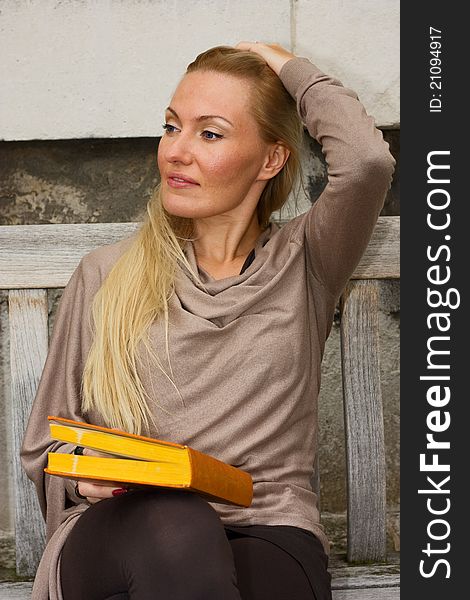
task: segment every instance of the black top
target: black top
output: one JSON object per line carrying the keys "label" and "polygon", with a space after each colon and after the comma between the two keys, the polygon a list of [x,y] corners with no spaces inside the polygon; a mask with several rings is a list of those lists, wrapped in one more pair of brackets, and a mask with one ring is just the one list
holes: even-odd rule
{"label": "black top", "polygon": [[255,257],[255,249],[253,248],[249,255],[247,257],[243,265],[239,274],[241,275],[250,265],[253,261]]}

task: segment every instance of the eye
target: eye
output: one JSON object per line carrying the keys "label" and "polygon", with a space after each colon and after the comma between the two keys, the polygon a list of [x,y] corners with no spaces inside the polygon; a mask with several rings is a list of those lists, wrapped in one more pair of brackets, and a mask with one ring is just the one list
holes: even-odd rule
{"label": "eye", "polygon": [[[204,139],[211,140],[219,139],[223,137],[223,135],[214,133],[214,132],[208,130],[204,130],[202,133]],[[207,134],[210,136],[215,136],[213,137],[208,137],[204,135]]]}
{"label": "eye", "polygon": [[165,124],[162,124],[162,128],[168,133],[174,133],[172,132],[176,129],[174,126],[167,123],[163,123]]}

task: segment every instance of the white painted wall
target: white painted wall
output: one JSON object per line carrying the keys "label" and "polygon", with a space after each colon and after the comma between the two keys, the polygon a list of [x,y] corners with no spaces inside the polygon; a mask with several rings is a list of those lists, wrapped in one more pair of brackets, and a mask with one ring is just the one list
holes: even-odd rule
{"label": "white painted wall", "polygon": [[338,77],[344,85],[355,90],[369,113],[374,116],[378,125],[384,127],[398,127],[400,122],[399,111],[399,67],[400,55],[399,0],[299,0],[294,2],[294,20],[293,37],[296,54],[308,57],[324,71]]}
{"label": "white painted wall", "polygon": [[219,44],[235,45],[239,40],[256,40],[280,43],[301,56],[305,56],[355,90],[379,126],[390,127],[399,124],[399,0],[203,0],[197,1],[177,0],[0,0],[0,139],[11,140],[151,136],[161,135],[162,112],[186,66],[201,51]]}

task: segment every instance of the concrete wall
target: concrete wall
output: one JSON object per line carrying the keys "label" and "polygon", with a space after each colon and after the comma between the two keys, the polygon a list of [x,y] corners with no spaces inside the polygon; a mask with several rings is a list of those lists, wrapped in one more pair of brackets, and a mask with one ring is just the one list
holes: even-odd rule
{"label": "concrete wall", "polygon": [[215,45],[233,45],[242,40],[277,42],[314,61],[322,69],[340,78],[344,84],[355,89],[379,126],[396,126],[399,121],[399,0],[362,0],[351,2],[340,0],[202,0],[198,2],[154,0],[2,0],[0,19],[0,139],[9,140],[134,137],[159,135],[163,110],[187,64],[200,52]]}
{"label": "concrete wall", "polygon": [[[276,41],[294,50],[298,55],[307,56],[355,90],[379,125],[386,129],[385,134],[398,165],[382,215],[399,215],[399,190],[398,0],[358,0],[352,3],[338,0],[202,1],[98,0],[94,1],[2,0],[0,10],[0,139],[9,140],[0,143],[0,224],[139,221],[158,177],[156,158],[161,112],[187,63],[200,51],[218,44],[235,44],[241,40]],[[342,425],[341,378],[339,368],[339,327],[337,318],[326,346],[320,402],[321,438],[322,510],[335,513],[345,511],[345,455]],[[381,326],[381,361],[386,429],[388,505],[391,510],[399,508],[399,449],[399,285],[387,284],[382,287]],[[0,537],[13,531],[11,464],[6,459],[11,443],[8,430],[8,333],[6,329],[6,297],[0,293]],[[304,157],[305,183],[310,198],[315,199],[326,184],[326,168],[320,147],[306,136]],[[309,197],[300,197],[295,211],[292,200],[284,217],[309,209]],[[60,291],[49,292],[51,316],[53,320]]]}

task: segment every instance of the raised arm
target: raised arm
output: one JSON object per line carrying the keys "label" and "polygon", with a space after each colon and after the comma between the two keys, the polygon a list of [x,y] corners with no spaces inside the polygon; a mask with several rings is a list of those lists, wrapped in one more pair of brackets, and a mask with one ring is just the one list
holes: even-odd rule
{"label": "raised arm", "polygon": [[323,73],[319,68],[306,58],[293,55],[277,45],[242,42],[238,47],[258,52],[279,76],[283,84],[296,101],[299,114],[310,135],[320,143],[328,166],[328,184],[309,211],[298,220],[299,228],[299,241],[306,244],[313,275],[335,296],[339,295],[356,267],[370,239],[391,183],[395,162],[381,133],[375,126],[374,119],[366,113],[355,92],[343,86],[340,81]]}

